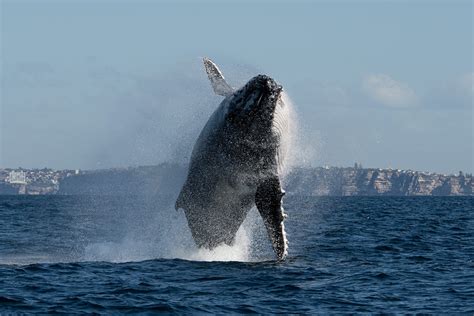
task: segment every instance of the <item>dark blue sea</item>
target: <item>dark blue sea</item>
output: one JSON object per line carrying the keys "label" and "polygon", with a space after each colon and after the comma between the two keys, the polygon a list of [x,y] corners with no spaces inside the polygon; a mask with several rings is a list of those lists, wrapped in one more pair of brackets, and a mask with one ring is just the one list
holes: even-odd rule
{"label": "dark blue sea", "polygon": [[0,313],[104,313],[210,313],[217,314],[240,313],[304,313],[434,313],[439,314],[474,313],[474,214],[472,197],[288,197],[285,201],[288,218],[286,224],[290,244],[288,258],[283,262],[275,262],[261,219],[256,211],[252,211],[239,231],[234,247],[223,246],[211,251],[196,249],[182,213],[174,210],[172,198],[163,197],[64,196],[0,196]]}

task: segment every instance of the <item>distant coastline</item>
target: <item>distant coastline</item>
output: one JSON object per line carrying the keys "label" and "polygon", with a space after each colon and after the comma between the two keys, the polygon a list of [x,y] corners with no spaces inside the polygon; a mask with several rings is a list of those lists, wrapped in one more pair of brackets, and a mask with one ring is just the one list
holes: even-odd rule
{"label": "distant coastline", "polygon": [[[167,163],[154,166],[148,166],[95,170],[67,170],[39,169],[0,169],[0,195],[14,195],[18,194],[31,195],[161,195],[172,196],[176,194],[186,175],[187,167],[182,165]],[[332,167],[294,168],[286,178],[285,187],[289,195],[322,196],[473,196],[472,174],[465,174],[461,172],[456,175],[448,175],[407,170],[371,168],[363,168],[356,163],[353,167]]]}

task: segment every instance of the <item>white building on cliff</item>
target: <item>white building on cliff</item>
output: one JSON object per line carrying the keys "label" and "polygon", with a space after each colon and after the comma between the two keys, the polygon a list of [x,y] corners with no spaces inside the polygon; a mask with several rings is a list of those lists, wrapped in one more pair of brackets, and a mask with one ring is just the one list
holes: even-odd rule
{"label": "white building on cliff", "polygon": [[26,174],[24,171],[20,170],[18,171],[12,170],[9,175],[7,179],[6,178],[7,182],[8,182],[12,184],[21,184],[25,185],[27,184],[26,179]]}

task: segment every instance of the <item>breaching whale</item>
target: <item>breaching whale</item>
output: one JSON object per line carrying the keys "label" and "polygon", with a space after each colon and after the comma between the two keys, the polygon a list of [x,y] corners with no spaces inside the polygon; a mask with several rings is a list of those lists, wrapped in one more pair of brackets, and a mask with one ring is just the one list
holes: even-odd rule
{"label": "breaching whale", "polygon": [[189,166],[187,178],[176,201],[176,210],[183,209],[194,240],[199,247],[212,249],[222,243],[232,246],[236,234],[250,209],[255,205],[262,217],[276,255],[280,261],[287,255],[287,242],[284,224],[285,215],[282,205],[283,190],[280,179],[281,167],[284,161],[285,150],[283,142],[289,122],[287,106],[282,98],[282,86],[266,75],[257,75],[245,84],[241,89],[235,90],[227,83],[219,69],[211,60],[204,58],[204,66],[215,93],[226,97],[209,119],[199,136],[194,146]]}

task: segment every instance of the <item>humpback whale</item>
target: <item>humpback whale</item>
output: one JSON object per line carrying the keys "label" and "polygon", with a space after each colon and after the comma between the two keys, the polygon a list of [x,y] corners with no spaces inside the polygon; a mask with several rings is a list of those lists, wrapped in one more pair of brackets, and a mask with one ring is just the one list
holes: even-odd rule
{"label": "humpback whale", "polygon": [[210,59],[204,58],[204,66],[215,93],[225,98],[211,116],[199,136],[194,146],[189,166],[187,178],[176,201],[176,210],[183,209],[194,240],[198,247],[212,249],[221,244],[232,245],[238,230],[251,208],[255,205],[263,220],[274,251],[278,260],[284,259],[287,254],[288,243],[286,237],[284,223],[285,214],[282,205],[282,198],[285,193],[280,180],[281,168],[284,162],[285,151],[284,140],[289,122],[287,105],[282,97],[282,86],[266,75],[258,75],[252,78],[240,89],[233,89],[226,81],[220,70]]}

